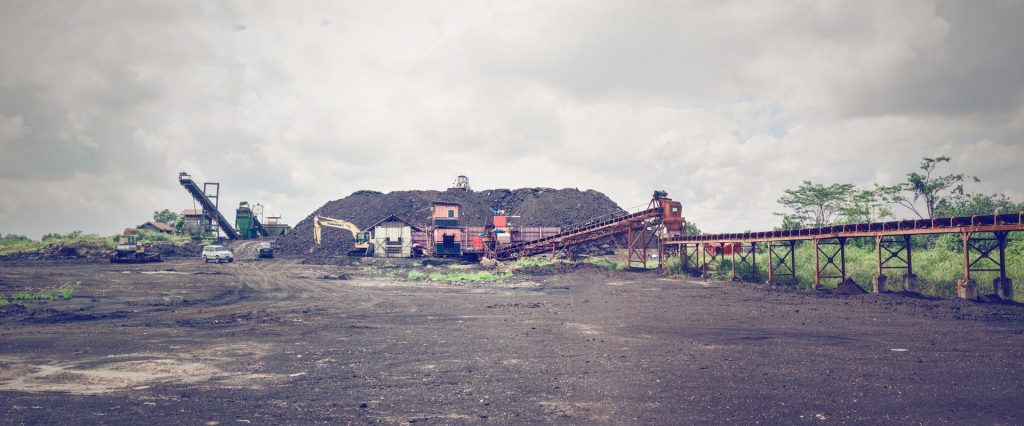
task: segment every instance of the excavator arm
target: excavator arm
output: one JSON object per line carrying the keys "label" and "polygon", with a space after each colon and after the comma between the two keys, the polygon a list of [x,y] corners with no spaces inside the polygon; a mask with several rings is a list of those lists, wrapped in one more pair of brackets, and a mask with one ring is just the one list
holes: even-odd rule
{"label": "excavator arm", "polygon": [[357,243],[365,243],[368,239],[367,233],[362,231],[354,224],[344,220],[318,216],[314,216],[314,239],[316,244],[320,245],[322,241],[322,228],[324,227],[347,230],[350,232]]}

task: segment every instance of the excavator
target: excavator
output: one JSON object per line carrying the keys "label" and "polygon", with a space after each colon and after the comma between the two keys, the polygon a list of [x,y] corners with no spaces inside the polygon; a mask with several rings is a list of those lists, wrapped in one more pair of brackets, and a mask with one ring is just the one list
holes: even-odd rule
{"label": "excavator", "polygon": [[347,255],[352,256],[367,256],[372,254],[369,250],[369,232],[360,230],[358,226],[348,221],[326,217],[314,216],[314,239],[317,246],[321,245],[322,239],[322,228],[324,227],[347,230],[352,234],[354,241],[354,245]]}
{"label": "excavator", "polygon": [[136,263],[159,262],[163,261],[159,253],[147,253],[145,244],[138,242],[134,230],[130,228],[126,228],[118,240],[113,253],[110,257],[110,263]]}

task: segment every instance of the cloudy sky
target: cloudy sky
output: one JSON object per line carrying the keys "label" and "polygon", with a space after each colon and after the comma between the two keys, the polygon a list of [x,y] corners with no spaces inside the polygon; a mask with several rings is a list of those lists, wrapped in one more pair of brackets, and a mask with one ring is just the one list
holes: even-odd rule
{"label": "cloudy sky", "polygon": [[1020,1],[515,1],[135,2],[0,0],[0,233],[40,234],[76,230],[109,234],[147,220],[154,210],[192,208],[193,202],[176,181],[179,170],[222,185],[222,204],[230,210],[241,200],[260,202],[292,224],[326,201],[360,190],[443,189],[459,174],[467,174],[476,188],[573,187],[601,190],[625,207],[645,202],[653,189],[664,189],[685,205],[686,216],[707,231],[757,230],[777,224],[775,199],[805,178],[817,182],[894,183],[916,167],[922,156],[951,155],[952,167],[983,179],[972,190],[1003,193],[1024,201],[1024,4]]}

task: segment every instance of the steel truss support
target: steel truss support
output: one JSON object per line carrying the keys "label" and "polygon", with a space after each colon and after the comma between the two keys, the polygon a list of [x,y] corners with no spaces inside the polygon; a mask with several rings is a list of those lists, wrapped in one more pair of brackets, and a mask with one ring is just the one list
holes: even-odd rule
{"label": "steel truss support", "polygon": [[964,276],[957,284],[958,295],[963,298],[970,299],[977,299],[977,285],[972,277],[972,273],[983,272],[997,272],[999,276],[992,281],[995,293],[998,297],[1009,300],[1013,299],[1013,290],[1012,281],[1006,276],[1006,258],[1005,251],[1007,244],[1009,233],[1004,231],[966,233],[960,234],[963,242],[964,264]]}
{"label": "steel truss support", "polygon": [[[795,269],[795,239],[788,241],[768,241],[768,252],[769,256],[768,275],[768,283],[775,283],[784,282],[796,285],[798,282]],[[787,281],[781,281],[787,279]]]}
{"label": "steel truss support", "polygon": [[[832,239],[814,239],[813,241],[815,252],[815,283],[813,288],[817,289],[822,287],[822,279],[839,279],[840,283],[846,280],[845,247],[846,238],[841,237]],[[824,263],[820,262],[822,257],[824,257]],[[838,257],[838,265],[835,259]]]}
{"label": "steel truss support", "polygon": [[[635,230],[631,227],[627,233],[627,249],[626,268],[634,268],[637,264],[640,269],[646,269],[648,260],[648,247],[659,238],[652,232],[645,232],[645,228],[640,228],[639,230]],[[659,257],[659,266],[661,261]],[[660,241],[657,242],[660,246]]]}
{"label": "steel truss support", "polygon": [[903,290],[917,292],[916,277],[913,272],[912,251],[911,235],[881,235],[875,237],[876,265],[876,275],[873,280],[873,292],[878,293],[887,291],[887,281],[886,270],[904,270],[903,281]]}
{"label": "steel truss support", "polygon": [[699,255],[700,248],[698,244],[683,243],[678,245],[680,252],[683,270],[688,273],[693,274],[700,272],[701,267]]}
{"label": "steel truss support", "polygon": [[724,243],[717,243],[715,244],[702,244],[700,252],[703,257],[702,268],[702,276],[707,276],[708,271],[713,265],[715,270],[720,270],[722,266],[722,262],[724,261]]}
{"label": "steel truss support", "polygon": [[[759,273],[756,261],[757,243],[750,243],[748,246],[741,243],[736,243],[732,245],[732,268],[733,272],[732,281],[741,281],[742,279],[737,272],[739,267],[745,265],[749,266],[751,270],[751,280],[755,281],[759,281]],[[744,248],[749,246],[749,250]]]}

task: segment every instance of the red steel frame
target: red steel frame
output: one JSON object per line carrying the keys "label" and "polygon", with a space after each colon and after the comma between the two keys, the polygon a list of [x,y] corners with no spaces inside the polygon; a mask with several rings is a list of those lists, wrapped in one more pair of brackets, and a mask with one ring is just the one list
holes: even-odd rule
{"label": "red steel frame", "polygon": [[[709,263],[706,259],[707,247],[721,247],[727,244],[750,244],[754,252],[758,243],[768,243],[768,282],[775,282],[781,278],[789,278],[789,282],[796,283],[794,247],[797,241],[810,240],[814,243],[815,263],[815,287],[820,287],[823,279],[847,280],[848,275],[845,262],[845,245],[849,238],[875,238],[877,260],[877,279],[884,281],[884,270],[897,269],[906,271],[904,278],[908,283],[914,279],[911,235],[959,234],[962,240],[964,257],[964,274],[960,286],[971,280],[971,272],[998,272],[1000,282],[996,286],[1007,283],[1005,250],[1009,233],[1024,231],[1024,212],[1013,214],[999,214],[898,221],[841,225],[803,229],[672,237],[662,241],[662,245],[676,245],[683,254],[684,269],[688,269],[691,260],[688,248],[692,245],[705,256],[701,270],[705,273]],[[735,256],[734,250],[733,277],[737,279]],[[1011,287],[1005,291],[1012,296],[1012,284],[1005,284]],[[742,263],[746,262],[745,255],[740,254]],[[751,262],[754,266],[752,270],[757,271],[756,262]],[[716,263],[714,255],[710,264]],[[1004,290],[997,289],[997,294]]]}

